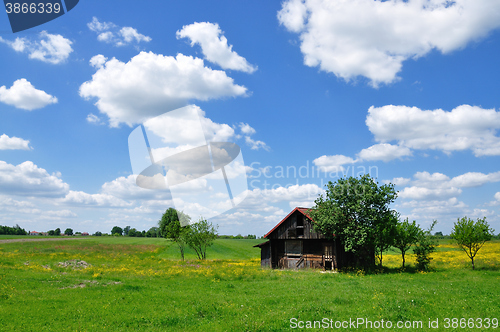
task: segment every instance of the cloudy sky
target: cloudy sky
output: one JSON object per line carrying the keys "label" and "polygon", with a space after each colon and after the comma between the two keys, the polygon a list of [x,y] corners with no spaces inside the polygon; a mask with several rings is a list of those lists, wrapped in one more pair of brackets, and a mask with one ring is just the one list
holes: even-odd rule
{"label": "cloudy sky", "polygon": [[[182,117],[172,112],[162,131],[162,140],[177,143],[169,151],[180,151],[199,146],[199,124],[207,142],[232,142],[240,146],[247,179],[247,191],[233,193],[245,198],[239,205],[212,219],[222,234],[264,234],[296,206],[310,207],[327,182],[342,177],[369,173],[380,183],[394,182],[400,195],[392,207],[425,227],[434,219],[438,220],[437,231],[448,233],[458,217],[486,217],[495,230],[500,233],[500,117],[498,91],[500,84],[500,3],[495,0],[379,0],[191,1],[86,0],[58,19],[26,31],[12,34],[6,13],[0,15],[0,223],[40,231],[70,227],[76,231],[109,232],[114,225],[150,229],[168,207],[174,206],[174,197],[170,190],[151,190],[138,187],[129,152],[129,137],[137,126],[165,113],[185,106]],[[214,215],[226,209],[208,181],[189,182],[192,190],[209,195],[211,204],[197,206],[202,214]],[[178,197],[187,203],[192,192],[185,191]],[[199,119],[194,126],[190,114],[197,114]]]}

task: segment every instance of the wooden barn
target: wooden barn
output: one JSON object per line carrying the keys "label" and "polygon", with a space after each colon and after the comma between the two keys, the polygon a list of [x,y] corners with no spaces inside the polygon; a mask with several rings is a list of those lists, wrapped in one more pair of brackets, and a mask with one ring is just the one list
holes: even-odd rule
{"label": "wooden barn", "polygon": [[315,231],[312,224],[314,222],[307,213],[307,208],[297,207],[292,211],[270,231],[264,237],[269,241],[255,246],[261,248],[261,266],[264,267],[293,269],[306,268],[321,268],[327,270],[334,270],[349,265],[349,261],[353,260],[352,254],[346,253],[342,244],[337,241],[326,239],[324,235]]}

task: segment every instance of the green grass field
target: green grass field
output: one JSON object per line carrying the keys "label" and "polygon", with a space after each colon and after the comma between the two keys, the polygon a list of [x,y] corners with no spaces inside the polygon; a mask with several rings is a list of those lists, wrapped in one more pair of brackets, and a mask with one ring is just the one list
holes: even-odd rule
{"label": "green grass field", "polygon": [[[466,256],[443,241],[433,261],[433,271],[426,273],[416,273],[411,267],[405,271],[399,270],[400,260],[396,252],[388,252],[384,259],[386,268],[378,273],[367,274],[357,271],[346,273],[322,273],[318,271],[289,271],[260,269],[260,249],[251,247],[263,240],[217,240],[207,253],[208,261],[197,261],[193,252],[188,250],[185,263],[181,261],[175,244],[164,239],[115,237],[92,237],[69,241],[0,243],[0,331],[280,331],[291,330],[291,319],[304,322],[330,319],[335,322],[364,319],[374,322],[422,322],[422,327],[415,330],[462,331],[459,320],[449,322],[450,328],[446,328],[446,318],[468,319],[489,318],[490,330],[494,330],[492,318],[500,319],[500,243],[495,241],[478,254],[477,269],[472,271]],[[336,330],[388,330],[361,325],[356,329],[347,327]],[[428,329],[429,320],[439,320],[439,329]],[[484,330],[475,319],[473,330]]]}

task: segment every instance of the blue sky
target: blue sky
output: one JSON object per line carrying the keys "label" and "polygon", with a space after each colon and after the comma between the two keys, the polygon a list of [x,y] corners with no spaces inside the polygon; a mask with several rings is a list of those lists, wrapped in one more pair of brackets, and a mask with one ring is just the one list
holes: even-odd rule
{"label": "blue sky", "polygon": [[[435,230],[449,233],[457,217],[486,217],[498,234],[500,230],[500,157],[500,117],[498,95],[500,68],[497,55],[500,50],[500,6],[497,1],[457,0],[452,5],[436,0],[404,1],[229,1],[83,1],[62,17],[24,32],[12,34],[6,13],[0,16],[0,223],[40,231],[70,227],[76,231],[109,232],[114,225],[146,229],[155,226],[163,211],[173,205],[171,192],[142,189],[136,185],[129,154],[128,138],[134,129],[146,120],[183,106],[199,114],[206,140],[234,142],[241,147],[248,187],[239,193],[245,199],[235,207],[211,219],[223,234],[264,234],[296,206],[311,207],[327,181],[335,181],[339,176],[369,173],[381,183],[393,182],[400,194],[393,208],[425,227],[434,219],[439,220]],[[187,118],[172,118],[166,135],[181,148],[192,144]],[[214,216],[226,209],[203,205],[197,212]],[[182,192],[186,202],[195,192]],[[182,136],[175,128],[185,128]]]}

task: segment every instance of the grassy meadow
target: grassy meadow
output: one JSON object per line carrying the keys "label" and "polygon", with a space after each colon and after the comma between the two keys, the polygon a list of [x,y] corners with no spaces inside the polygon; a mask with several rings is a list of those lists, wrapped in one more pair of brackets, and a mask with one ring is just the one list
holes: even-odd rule
{"label": "grassy meadow", "polygon": [[[325,318],[341,322],[360,318],[373,321],[422,321],[422,330],[429,330],[428,321],[439,319],[437,331],[465,330],[459,324],[446,328],[445,318],[500,319],[500,241],[487,243],[477,256],[475,272],[471,270],[470,261],[465,254],[445,241],[441,241],[438,251],[433,254],[432,271],[420,274],[413,269],[414,259],[412,254],[407,255],[408,269],[400,270],[401,258],[396,251],[388,251],[384,257],[384,269],[370,274],[354,271],[339,273],[324,273],[312,270],[294,271],[260,269],[260,249],[251,247],[263,240],[219,239],[207,252],[208,261],[197,261],[194,252],[187,250],[186,261],[181,261],[176,245],[164,239],[115,237],[92,237],[64,241],[0,243],[0,331],[276,331],[291,330],[291,319],[295,318],[299,321],[319,321]],[[364,324],[356,330],[385,330],[386,328],[367,328]],[[475,330],[485,330],[484,326],[478,329],[479,321],[474,321]],[[340,330],[355,330],[352,326]]]}

